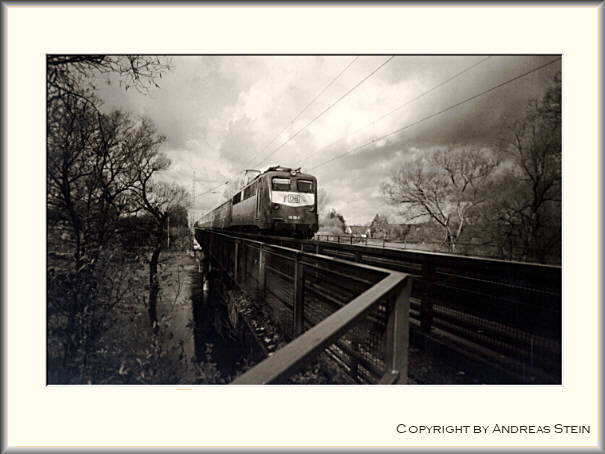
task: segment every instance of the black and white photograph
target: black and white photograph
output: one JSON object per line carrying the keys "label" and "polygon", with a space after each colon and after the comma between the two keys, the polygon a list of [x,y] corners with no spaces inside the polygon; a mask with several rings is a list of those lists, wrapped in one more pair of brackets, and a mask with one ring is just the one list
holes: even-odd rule
{"label": "black and white photograph", "polygon": [[562,86],[564,79],[561,54],[365,54],[64,54],[48,53],[46,57],[46,379],[47,385],[360,385],[562,385]]}
{"label": "black and white photograph", "polygon": [[600,129],[602,98],[601,3],[303,3],[111,2],[23,4],[1,1],[3,31],[2,136],[5,301],[2,305],[2,451],[195,452],[358,452],[463,450],[508,451],[590,448],[601,452],[602,341],[601,274],[602,149]]}

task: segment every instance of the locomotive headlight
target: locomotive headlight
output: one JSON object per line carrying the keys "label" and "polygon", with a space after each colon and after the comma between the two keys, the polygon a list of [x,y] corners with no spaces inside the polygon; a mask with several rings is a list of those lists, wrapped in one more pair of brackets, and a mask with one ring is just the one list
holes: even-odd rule
{"label": "locomotive headlight", "polygon": [[272,207],[274,210],[278,210],[280,209],[280,205],[276,203],[275,202],[272,206]]}
{"label": "locomotive headlight", "polygon": [[293,170],[290,172],[292,176],[296,176],[297,173],[296,170]]}

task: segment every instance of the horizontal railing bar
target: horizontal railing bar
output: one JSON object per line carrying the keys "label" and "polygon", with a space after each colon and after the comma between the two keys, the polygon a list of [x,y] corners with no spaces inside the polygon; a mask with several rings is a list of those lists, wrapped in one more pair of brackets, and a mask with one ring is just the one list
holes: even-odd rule
{"label": "horizontal railing bar", "polygon": [[[355,276],[347,274],[314,264],[308,262],[303,260],[304,267],[309,267],[310,271],[319,270],[326,273],[345,278],[352,281],[359,283],[370,285],[374,285],[376,281],[372,281]],[[293,281],[294,277],[293,276],[283,272],[272,266],[267,265],[267,269],[281,276],[289,281]]]}
{"label": "horizontal railing bar", "polygon": [[[558,295],[561,277],[561,266],[526,262],[512,261],[499,259],[457,255],[437,252],[391,249],[385,249],[378,247],[329,242],[314,240],[298,240],[298,244],[312,248],[321,254],[323,248],[327,254],[347,252],[361,254],[364,262],[384,259],[384,263],[379,263],[375,266],[387,268],[398,264],[396,262],[407,261],[416,266],[430,265],[438,268],[449,267],[458,269],[461,273],[470,272],[486,277],[487,284],[499,286],[497,285],[509,286],[527,290],[541,291],[546,294],[550,288],[555,290],[554,294]],[[291,242],[294,240],[285,240],[281,237],[265,236],[262,240],[269,241]],[[525,285],[506,278],[512,274],[525,280]],[[395,269],[408,274],[410,272],[396,265]],[[489,270],[493,278],[485,276],[485,270]],[[527,278],[530,274],[536,277],[538,281]]]}
{"label": "horizontal railing bar", "polygon": [[370,285],[374,285],[376,281],[372,281],[359,277],[345,274],[345,273],[328,268],[320,266],[316,264],[312,264],[305,261],[303,261],[304,265],[310,268],[311,270],[316,269],[320,270],[326,273],[338,276],[343,277],[349,280]]}
{"label": "horizontal railing bar", "polygon": [[543,381],[551,383],[553,379],[553,374],[530,365],[513,357],[500,354],[489,348],[468,340],[457,335],[443,330],[434,326],[433,330],[438,335],[430,337],[430,341],[445,344],[447,348],[461,351],[470,356],[472,355],[476,360],[496,369],[498,369],[507,374],[518,375],[520,371],[525,371],[525,375],[533,375]]}
{"label": "horizontal railing bar", "polygon": [[432,321],[435,327],[451,334],[462,337],[473,343],[484,346],[490,349],[494,352],[494,355],[503,354],[525,361],[529,357],[530,352],[521,348],[517,347],[513,345],[486,335],[477,333],[470,330],[466,330],[458,325],[450,323],[446,320],[440,318],[436,318]]}
{"label": "horizontal railing bar", "polygon": [[387,294],[403,283],[408,277],[403,273],[393,272],[374,286],[357,297],[340,309],[317,324],[253,368],[234,380],[232,384],[264,384],[274,382],[286,377],[302,366],[304,361],[308,360],[312,355],[331,343],[364,315]]}
{"label": "horizontal railing bar", "polygon": [[316,285],[312,284],[305,285],[305,289],[316,295],[320,301],[324,302],[326,301],[334,305],[337,305],[339,308],[348,303],[345,301],[341,301],[330,295],[325,293],[322,293],[322,289]]}
{"label": "horizontal railing bar", "polygon": [[[546,334],[536,334],[526,331],[528,327],[513,320],[500,323],[496,320],[486,319],[482,303],[505,306],[508,302],[515,303],[519,311],[532,310],[534,303],[539,303],[540,307],[548,308],[550,298],[559,298],[560,309],[561,266],[503,260],[492,258],[453,255],[446,253],[413,250],[387,249],[356,244],[293,240],[288,238],[258,237],[261,241],[250,239],[251,234],[244,241],[255,249],[262,246],[266,250],[274,248],[275,252],[283,249],[288,255],[297,253],[307,267],[304,254],[310,254],[316,263],[315,257],[327,257],[336,261],[344,261],[348,267],[354,261],[372,267],[395,270],[415,278],[417,282],[428,282],[433,295],[433,330],[446,334],[440,326],[451,324],[459,334],[451,337],[460,340],[462,336],[480,350],[482,345],[491,350],[506,339],[515,346],[525,348],[532,342],[535,354],[548,353],[557,354],[560,349],[560,342],[547,342],[556,338]],[[418,323],[413,317],[420,318],[420,311],[412,309],[410,313],[410,321],[415,327]],[[424,299],[423,287],[419,286],[416,292],[417,298]],[[473,303],[468,309],[463,303],[468,299]],[[422,304],[418,299],[414,307],[420,308]],[[227,236],[229,244],[237,241]],[[510,351],[511,359],[519,355]],[[451,308],[447,303],[453,298]],[[307,281],[305,288],[311,290]],[[445,303],[443,313],[440,305]],[[528,341],[523,333],[531,337]],[[330,267],[329,262],[322,265]],[[272,240],[280,244],[271,244]]]}
{"label": "horizontal railing bar", "polygon": [[371,246],[353,245],[342,243],[337,243],[324,241],[306,240],[306,244],[318,244],[338,250],[361,251],[375,252],[375,255],[397,257],[404,255],[410,257],[416,256],[420,259],[435,259],[437,263],[444,263],[450,260],[463,263],[475,263],[486,262],[506,266],[518,266],[536,268],[541,268],[545,270],[561,270],[561,265],[555,265],[507,260],[470,256],[465,256],[438,252],[395,249],[385,249]]}
{"label": "horizontal railing bar", "polygon": [[276,274],[288,281],[291,282],[295,279],[294,278],[293,276],[283,272],[272,266],[268,265],[266,265],[266,267],[267,271],[271,271],[271,272]]}
{"label": "horizontal railing bar", "polygon": [[[280,249],[291,253],[300,254],[301,257],[307,256],[312,258],[321,260],[328,263],[337,263],[351,267],[353,266],[358,269],[364,269],[378,273],[384,276],[388,276],[388,270],[370,265],[362,263],[348,261],[337,258],[331,256],[302,251],[301,250],[277,245],[247,238],[240,238],[238,239],[260,245],[262,244],[265,251],[269,251],[271,249]],[[220,236],[233,239],[231,236],[211,230],[208,230],[214,235]]]}
{"label": "horizontal railing bar", "polygon": [[[410,256],[415,256],[428,259],[437,258],[439,263],[443,263],[444,259],[452,259],[461,262],[484,262],[494,264],[521,266],[533,268],[538,268],[560,270],[562,266],[556,265],[546,264],[499,259],[491,257],[465,256],[442,252],[425,251],[410,249],[392,249],[379,247],[343,243],[337,243],[330,241],[312,240],[296,240],[299,243],[312,246],[318,245],[335,249],[355,251],[373,251],[372,255],[391,256],[398,259],[403,254]],[[279,241],[284,241],[289,242],[294,240],[281,237],[263,235],[263,238]],[[242,234],[248,238],[253,237],[257,237],[257,235],[249,234]],[[243,235],[239,233],[233,232],[234,234]]]}
{"label": "horizontal railing bar", "polygon": [[327,347],[324,351],[325,355],[327,355],[341,370],[351,381],[356,382],[355,377],[353,377],[353,372],[351,367],[343,358],[338,355],[338,352],[333,349],[332,345]]}
{"label": "horizontal railing bar", "polygon": [[[290,309],[292,308],[292,302],[286,300],[281,297],[284,295],[280,295],[274,290],[269,286],[267,286],[264,290],[272,295],[281,303],[286,307]],[[286,292],[281,292],[284,293]]]}
{"label": "horizontal railing bar", "polygon": [[475,316],[471,314],[436,304],[433,309],[435,318],[441,318],[453,320],[469,328],[474,327],[482,330],[492,335],[496,335],[506,337],[510,340],[522,343],[529,343],[533,341],[545,349],[559,349],[561,344],[551,339],[537,335],[506,325],[484,318]]}
{"label": "horizontal railing bar", "polygon": [[291,252],[291,255],[286,255],[279,252],[274,251],[270,250],[275,246],[271,245],[265,245],[264,249],[266,254],[271,257],[276,257],[281,258],[290,262],[293,262],[295,259],[295,254]]}
{"label": "horizontal railing bar", "polygon": [[[346,302],[339,302],[333,298],[329,299],[324,296],[326,295],[319,295],[322,297],[317,299],[317,301],[330,304],[337,307],[332,313],[338,310],[346,304],[349,304]],[[305,315],[304,320],[311,326],[317,323],[323,319],[314,319],[310,316]],[[370,314],[366,318],[366,320],[379,325],[383,324],[380,319]],[[317,295],[316,290],[308,289]]]}
{"label": "horizontal railing bar", "polygon": [[336,340],[335,344],[348,355],[353,358],[357,361],[364,367],[376,375],[381,375],[384,371],[372,363],[364,357],[363,357],[361,353],[355,351],[343,342],[340,340]]}
{"label": "horizontal railing bar", "polygon": [[487,279],[482,279],[470,276],[467,276],[459,273],[455,274],[437,270],[436,269],[435,274],[436,279],[446,277],[451,278],[458,282],[465,283],[465,284],[469,281],[476,283],[510,288],[516,290],[527,292],[540,293],[551,296],[555,296],[559,294],[548,289],[529,287],[523,285],[500,281],[496,281]]}

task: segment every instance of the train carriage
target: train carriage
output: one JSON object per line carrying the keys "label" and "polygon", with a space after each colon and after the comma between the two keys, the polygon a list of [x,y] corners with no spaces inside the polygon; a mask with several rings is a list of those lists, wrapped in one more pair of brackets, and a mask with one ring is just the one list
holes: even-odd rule
{"label": "train carriage", "polygon": [[208,227],[277,234],[311,239],[318,229],[317,200],[317,182],[314,176],[300,172],[300,170],[275,166],[257,175],[250,181],[238,188],[233,196],[226,202],[214,210],[206,214],[198,224],[203,227]]}

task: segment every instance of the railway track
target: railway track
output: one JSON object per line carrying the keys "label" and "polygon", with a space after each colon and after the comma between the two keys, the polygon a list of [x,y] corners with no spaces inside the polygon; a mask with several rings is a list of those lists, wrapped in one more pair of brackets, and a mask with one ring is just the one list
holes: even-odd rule
{"label": "railway track", "polygon": [[[513,383],[561,383],[561,267],[417,251],[385,249],[376,247],[241,233],[235,233],[239,237],[343,259],[407,273],[413,276],[414,282],[410,313],[412,346],[462,361],[493,371],[494,375]],[[347,277],[332,274],[336,288],[346,285]],[[330,295],[336,301],[342,300],[336,295]]]}

